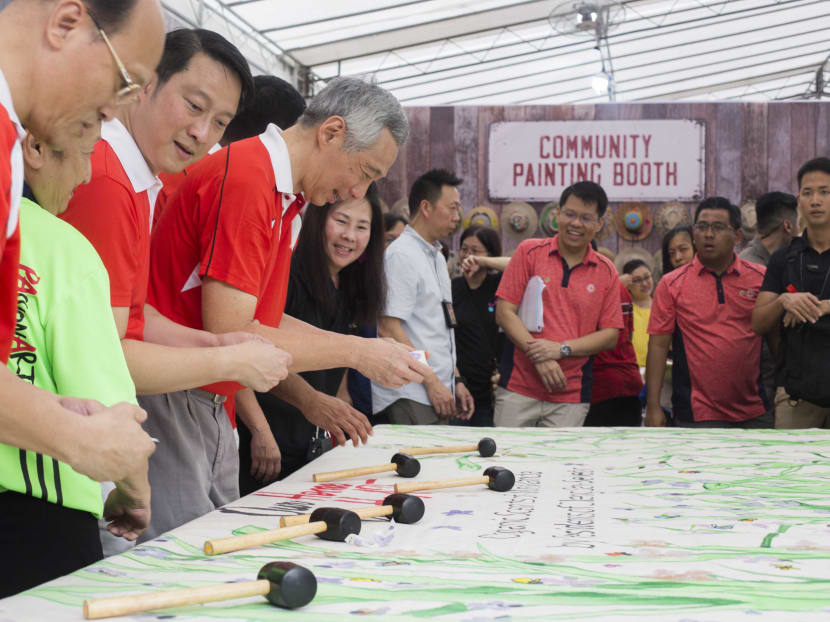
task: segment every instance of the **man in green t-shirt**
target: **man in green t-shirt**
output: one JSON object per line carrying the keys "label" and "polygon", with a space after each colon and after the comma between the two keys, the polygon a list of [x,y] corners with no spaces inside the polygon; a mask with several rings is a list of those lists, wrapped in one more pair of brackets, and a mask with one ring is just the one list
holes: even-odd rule
{"label": "man in green t-shirt", "polygon": [[[120,402],[136,403],[135,390],[124,358],[109,302],[109,283],[107,271],[91,244],[75,228],[55,217],[66,207],[75,187],[90,178],[89,153],[78,149],[56,152],[29,134],[23,141],[26,186],[20,212],[22,238],[20,263],[17,325],[8,366],[19,378],[58,395],[91,397],[107,406]],[[111,533],[134,541],[148,524],[150,491],[146,471],[118,484],[103,503],[100,484],[52,457],[0,443],[0,493],[12,511],[0,519],[0,527],[15,534],[21,550],[14,557],[13,574],[0,581],[2,593],[11,594],[75,570],[103,557],[97,519],[104,515]]]}

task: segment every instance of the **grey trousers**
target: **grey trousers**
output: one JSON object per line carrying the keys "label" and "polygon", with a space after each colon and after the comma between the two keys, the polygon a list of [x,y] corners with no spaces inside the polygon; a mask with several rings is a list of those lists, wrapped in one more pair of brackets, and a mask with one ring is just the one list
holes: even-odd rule
{"label": "grey trousers", "polygon": [[138,541],[145,542],[239,498],[238,472],[239,468],[238,453],[232,428],[220,396],[197,389],[150,396],[138,396],[139,404],[149,413],[143,428],[159,441],[149,463],[149,477],[151,488],[151,524]]}

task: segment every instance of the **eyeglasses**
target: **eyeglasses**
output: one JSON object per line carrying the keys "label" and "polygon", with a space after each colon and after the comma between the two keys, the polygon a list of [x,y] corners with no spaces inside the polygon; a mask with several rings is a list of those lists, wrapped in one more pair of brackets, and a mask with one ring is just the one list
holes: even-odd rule
{"label": "eyeglasses", "polygon": [[647,275],[649,276],[639,277],[635,277],[631,279],[632,286],[633,285],[639,285],[644,283],[649,282],[652,280],[652,275]]}
{"label": "eyeglasses", "polygon": [[734,229],[730,226],[722,223],[717,223],[699,222],[694,224],[694,230],[699,233],[703,234],[707,233],[710,229],[715,234],[719,234],[729,230]]}
{"label": "eyeglasses", "polygon": [[131,101],[136,94],[141,88],[131,77],[103,29],[100,25],[93,12],[87,9],[87,13],[100,34],[108,49],[119,71],[124,86],[117,91],[115,97],[117,106]]}
{"label": "eyeglasses", "polygon": [[597,216],[590,214],[578,214],[571,210],[560,210],[559,213],[558,220],[562,220],[573,221],[578,220],[585,225],[589,225],[597,222]]}

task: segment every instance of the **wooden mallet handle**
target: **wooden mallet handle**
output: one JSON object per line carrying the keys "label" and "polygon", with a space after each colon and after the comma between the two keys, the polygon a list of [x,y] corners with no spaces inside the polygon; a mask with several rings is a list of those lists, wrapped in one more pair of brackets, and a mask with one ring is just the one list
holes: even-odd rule
{"label": "wooden mallet handle", "polygon": [[[372,505],[359,509],[352,510],[362,519],[393,515],[394,509],[392,505],[376,506]],[[309,523],[311,514],[304,514],[302,515],[290,515],[281,517],[280,522],[281,527],[287,527]]]}
{"label": "wooden mallet handle", "polygon": [[396,470],[398,465],[394,463],[389,464],[347,469],[331,472],[317,473],[313,475],[313,482],[325,482],[330,481],[363,475],[379,473]]}
{"label": "wooden mallet handle", "polygon": [[402,449],[400,452],[415,456],[422,455],[445,453],[478,452],[478,444],[474,444],[472,445],[464,445],[435,447],[415,447]]}
{"label": "wooden mallet handle", "polygon": [[88,600],[83,602],[84,617],[89,620],[130,614],[152,610],[262,595],[267,595],[272,587],[269,580],[259,580],[215,585],[197,588],[189,588]]}
{"label": "wooden mallet handle", "polygon": [[395,484],[395,493],[405,493],[422,490],[431,490],[480,484],[488,484],[490,480],[489,476],[473,476],[471,477],[459,478],[443,480],[423,481],[408,483]]}
{"label": "wooden mallet handle", "polygon": [[210,556],[263,545],[306,535],[310,535],[324,532],[328,528],[325,521],[316,521],[316,522],[242,535],[206,541],[204,545],[204,553]]}

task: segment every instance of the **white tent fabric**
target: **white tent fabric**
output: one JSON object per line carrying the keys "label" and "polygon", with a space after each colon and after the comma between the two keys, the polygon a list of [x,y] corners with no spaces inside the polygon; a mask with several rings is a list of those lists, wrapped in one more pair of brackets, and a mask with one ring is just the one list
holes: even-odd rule
{"label": "white tent fabric", "polygon": [[[575,7],[610,3],[606,0],[376,0],[312,0],[302,3],[279,0],[165,0],[172,23],[200,24],[221,31],[241,46],[257,72],[270,72],[308,85],[309,95],[337,75],[356,75],[375,80],[408,105],[514,104],[566,104],[608,101],[591,89],[590,77],[601,70],[600,53],[591,34],[563,34],[552,25],[559,20],[576,20]],[[765,100],[816,97],[817,71],[824,66],[830,81],[830,0],[629,0],[614,3],[607,39],[615,75],[617,101],[724,100]]]}

